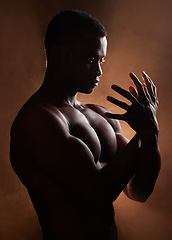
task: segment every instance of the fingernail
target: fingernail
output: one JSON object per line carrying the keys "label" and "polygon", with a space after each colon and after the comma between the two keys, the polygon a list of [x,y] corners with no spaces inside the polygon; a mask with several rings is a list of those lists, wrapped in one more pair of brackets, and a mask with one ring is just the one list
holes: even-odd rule
{"label": "fingernail", "polygon": [[133,73],[135,72],[130,72],[129,76],[131,77],[135,77],[137,76]]}
{"label": "fingernail", "polygon": [[143,83],[143,87],[146,88],[147,88],[147,87],[145,83]]}
{"label": "fingernail", "polygon": [[133,91],[134,90],[132,86],[129,86],[129,91]]}
{"label": "fingernail", "polygon": [[108,100],[110,101],[112,98],[113,97],[108,96],[107,99]]}
{"label": "fingernail", "polygon": [[110,87],[115,90],[117,86],[117,85],[114,84]]}

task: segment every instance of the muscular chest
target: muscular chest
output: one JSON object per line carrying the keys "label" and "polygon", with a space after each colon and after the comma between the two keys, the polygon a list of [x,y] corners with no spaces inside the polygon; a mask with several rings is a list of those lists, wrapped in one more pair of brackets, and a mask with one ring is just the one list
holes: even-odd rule
{"label": "muscular chest", "polygon": [[107,162],[113,157],[116,152],[117,148],[116,136],[114,131],[110,124],[107,121],[107,120],[95,112],[89,109],[85,109],[81,112],[75,109],[72,109],[69,115],[69,110],[67,115],[68,116],[66,116],[69,122],[69,127],[71,135],[72,135],[82,140],[88,147],[91,151],[94,156],[95,162],[99,161],[103,162]]}

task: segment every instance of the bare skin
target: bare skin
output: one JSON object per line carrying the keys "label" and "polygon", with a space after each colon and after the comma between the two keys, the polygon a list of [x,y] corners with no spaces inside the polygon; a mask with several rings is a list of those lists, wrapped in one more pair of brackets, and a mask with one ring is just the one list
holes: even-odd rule
{"label": "bare skin", "polygon": [[[160,169],[160,157],[157,138],[158,132],[158,125],[156,120],[157,100],[156,89],[149,77],[143,73],[145,83],[141,84],[135,75],[130,75],[136,87],[130,87],[129,92],[114,85],[114,90],[130,100],[132,104],[130,107],[114,98],[108,96],[108,100],[126,110],[126,114],[122,115],[113,114],[103,107],[91,104],[86,104],[77,100],[77,92],[91,93],[96,86],[102,73],[101,65],[106,55],[107,42],[105,37],[101,38],[85,35],[83,42],[74,44],[72,50],[68,51],[54,46],[51,59],[48,64],[44,82],[40,89],[32,96],[22,108],[14,121],[11,132],[11,162],[14,169],[23,183],[27,188],[38,216],[42,228],[44,240],[66,240],[70,239],[83,240],[91,239],[108,240],[117,240],[113,206],[111,205],[123,190],[128,197],[136,201],[145,202],[152,192]],[[126,120],[136,132],[134,138],[129,142],[122,134],[118,119]]]}

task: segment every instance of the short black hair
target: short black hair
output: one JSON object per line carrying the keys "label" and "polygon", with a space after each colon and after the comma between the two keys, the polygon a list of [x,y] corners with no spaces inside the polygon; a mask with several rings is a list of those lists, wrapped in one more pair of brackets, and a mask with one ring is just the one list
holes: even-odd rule
{"label": "short black hair", "polygon": [[72,40],[77,37],[77,38],[82,36],[82,34],[87,33],[93,34],[97,36],[102,37],[106,36],[107,33],[104,27],[97,18],[96,18],[85,12],[78,10],[67,10],[61,12],[55,16],[49,24],[46,32],[45,39],[45,47],[47,58],[48,61],[51,47],[54,43],[60,46],[67,46],[71,41]]}

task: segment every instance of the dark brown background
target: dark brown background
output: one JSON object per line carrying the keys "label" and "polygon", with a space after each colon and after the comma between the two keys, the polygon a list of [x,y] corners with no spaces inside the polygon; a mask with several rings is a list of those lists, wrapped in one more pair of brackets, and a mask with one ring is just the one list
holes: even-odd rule
{"label": "dark brown background", "polygon": [[[150,74],[158,88],[160,104],[158,115],[160,130],[159,140],[162,157],[162,169],[153,194],[146,203],[142,204],[129,200],[122,193],[116,202],[116,216],[119,232],[119,240],[172,240],[171,222],[172,218],[172,184],[171,141],[171,103],[172,49],[171,45],[172,37],[171,16],[172,6],[171,0],[148,0],[144,1],[132,0],[97,0],[93,1],[65,0],[61,1],[49,0],[5,0],[1,0],[0,17],[0,88],[0,110],[1,114],[0,129],[1,138],[0,143],[0,240],[40,240],[41,236],[38,221],[26,190],[20,182],[11,167],[9,160],[9,133],[11,124],[19,109],[27,99],[40,85],[43,79],[45,68],[45,58],[43,50],[43,38],[48,23],[54,14],[62,10],[75,8],[87,11],[100,19],[107,29],[108,33],[108,53],[107,60],[104,66],[104,75],[100,84],[93,94],[79,97],[83,101],[101,104],[115,112],[122,111],[106,101],[106,96],[112,93],[109,85],[116,83],[127,89],[131,82],[127,74],[132,71],[139,75],[143,69]],[[134,134],[127,125],[122,123],[124,135],[130,139]]]}

